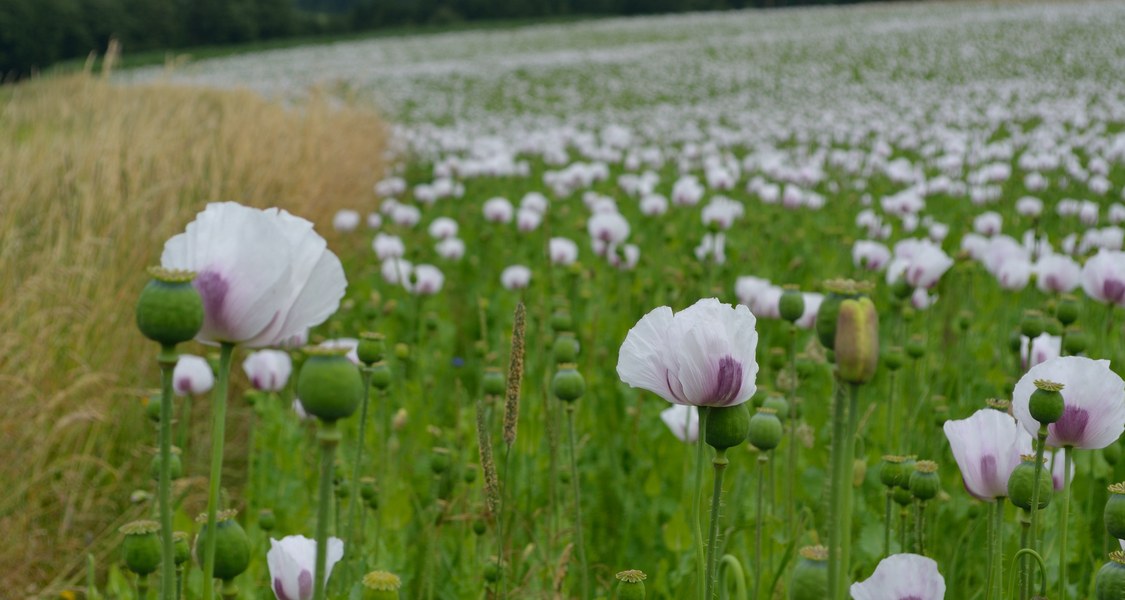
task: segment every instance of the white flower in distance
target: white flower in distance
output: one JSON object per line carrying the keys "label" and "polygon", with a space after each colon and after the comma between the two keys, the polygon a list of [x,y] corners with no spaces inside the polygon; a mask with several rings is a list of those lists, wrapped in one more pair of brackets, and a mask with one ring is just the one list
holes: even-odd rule
{"label": "white flower in distance", "polygon": [[537,212],[541,215],[546,213],[549,205],[549,201],[542,193],[533,191],[526,194],[522,197],[520,204],[520,208],[524,210],[531,210]]}
{"label": "white flower in distance", "polygon": [[504,269],[501,274],[501,282],[504,288],[511,290],[527,288],[530,282],[531,276],[531,271],[528,267],[521,265],[513,265]]}
{"label": "white flower in distance", "polygon": [[1038,217],[1042,213],[1043,205],[1042,201],[1038,198],[1030,196],[1026,196],[1020,198],[1016,203],[1016,209],[1018,214],[1025,217],[1029,217],[1033,218]]}
{"label": "white flower in distance", "polygon": [[425,296],[437,294],[442,289],[444,281],[444,276],[440,269],[433,265],[425,264],[420,264],[414,267],[413,274],[413,282],[410,286],[410,291],[415,294]]}
{"label": "white flower in distance", "polygon": [[1103,303],[1125,306],[1125,252],[1103,250],[1087,261],[1082,270],[1082,286],[1087,295]]}
{"label": "white flower in distance", "polygon": [[379,229],[382,225],[382,216],[377,212],[372,212],[368,214],[366,221],[368,228],[373,229]]}
{"label": "white flower in distance", "polygon": [[[296,535],[284,537],[280,540],[270,538],[271,547],[267,554],[267,562],[271,580],[271,588],[278,600],[310,600],[313,596],[314,583],[318,579],[316,575],[316,540]],[[328,541],[325,582],[330,577],[333,567],[343,557],[344,547],[343,543],[339,538],[331,537]]]}
{"label": "white flower in distance", "polygon": [[1037,261],[1035,268],[1037,275],[1037,287],[1042,291],[1048,293],[1068,293],[1072,291],[1080,284],[1082,277],[1081,267],[1070,257],[1059,254],[1048,254]]}
{"label": "white flower in distance", "polygon": [[660,416],[662,420],[676,438],[685,443],[692,443],[697,440],[699,431],[698,412],[696,407],[687,405],[675,404],[660,412]]}
{"label": "white flower in distance", "polygon": [[318,348],[327,349],[347,350],[346,357],[354,364],[359,365],[358,348],[359,340],[355,338],[337,338],[324,341],[317,345]]}
{"label": "white flower in distance", "polygon": [[391,220],[397,225],[405,227],[413,227],[421,220],[421,213],[419,208],[412,205],[398,204],[391,213]]}
{"label": "white flower in distance", "polygon": [[577,259],[579,250],[577,245],[574,241],[567,238],[559,237],[554,237],[549,240],[548,250],[549,258],[552,264],[566,266],[573,264]]}
{"label": "white flower in distance", "polygon": [[747,402],[756,390],[755,380],[758,369],[755,354],[758,338],[755,316],[743,304],[733,307],[714,298],[706,298],[675,314],[668,306],[656,308],[643,317],[628,333],[620,349],[617,372],[622,381],[632,386],[654,392],[671,403],[698,406],[732,406]]}
{"label": "white flower in distance", "polygon": [[333,222],[334,229],[341,232],[350,232],[355,230],[358,226],[360,222],[360,216],[358,212],[350,209],[344,209],[339,211],[334,215]]}
{"label": "white flower in distance", "polygon": [[851,584],[850,591],[853,600],[944,600],[946,588],[944,579],[938,570],[937,562],[932,559],[914,554],[894,554],[880,561],[871,577],[864,581]]}
{"label": "white flower in distance", "polygon": [[980,214],[974,218],[974,229],[978,234],[986,236],[992,236],[1000,233],[1002,226],[1002,219],[1001,214],[991,211]]}
{"label": "white flower in distance", "polygon": [[1032,452],[1032,437],[1007,413],[989,408],[979,410],[967,419],[945,421],[943,428],[962,476],[965,488],[978,499],[989,501],[1008,496],[1007,483],[1012,471],[1021,463],[1021,456]]}
{"label": "white flower in distance", "polygon": [[[1031,362],[1030,366],[1034,366],[1060,356],[1062,347],[1062,338],[1058,336],[1054,336],[1045,332],[1035,338],[1031,343]],[[1027,357],[1028,345],[1028,337],[1020,335],[1020,359],[1022,368],[1025,369],[1029,368]]]}
{"label": "white flower in distance", "polygon": [[643,197],[640,202],[640,211],[646,216],[659,216],[665,214],[668,209],[668,201],[664,196],[657,194],[648,194]]}
{"label": "white flower in distance", "polygon": [[815,293],[803,293],[804,305],[804,311],[801,317],[794,324],[801,329],[811,329],[815,326],[818,313],[824,298],[823,294]]}
{"label": "white flower in distance", "polygon": [[853,246],[852,256],[855,266],[861,268],[872,271],[880,271],[887,266],[891,258],[891,252],[886,246],[878,242],[866,240],[857,240]]}
{"label": "white flower in distance", "polygon": [[511,222],[514,211],[512,204],[507,199],[500,197],[496,197],[490,199],[483,204],[483,212],[484,218],[488,221],[496,223],[507,223]]}
{"label": "white flower in distance", "polygon": [[379,259],[384,260],[391,258],[402,257],[405,253],[405,247],[403,241],[397,236],[381,233],[377,233],[372,244],[373,249]]}
{"label": "white flower in distance", "polygon": [[292,370],[292,362],[289,354],[283,351],[275,350],[261,350],[249,354],[243,363],[243,369],[254,388],[263,391],[280,391],[285,388]]}
{"label": "white flower in distance", "polygon": [[1031,262],[1021,258],[1017,258],[1003,262],[994,273],[999,284],[1003,289],[1013,291],[1019,291],[1026,287],[1029,282],[1033,269]]}
{"label": "white flower in distance", "polygon": [[399,258],[386,258],[381,265],[381,273],[385,281],[390,284],[407,286],[413,272],[413,264],[409,261]]}
{"label": "white flower in distance", "polygon": [[447,260],[456,261],[461,259],[465,253],[465,245],[464,241],[458,238],[446,238],[436,244],[435,249],[438,255]]}
{"label": "white flower in distance", "polygon": [[630,228],[628,223],[623,216],[616,212],[608,213],[593,214],[587,222],[587,229],[592,239],[603,244],[610,245],[620,244],[629,236]]}
{"label": "white flower in distance", "polygon": [[607,262],[614,267],[624,271],[632,270],[638,264],[640,256],[640,248],[634,244],[626,244],[622,246],[611,245],[606,252]]}
{"label": "white flower in distance", "polygon": [[1036,388],[1034,381],[1043,380],[1063,384],[1064,413],[1059,421],[1048,425],[1047,445],[1055,447],[1073,447],[1083,449],[1101,449],[1116,441],[1125,429],[1125,382],[1109,368],[1110,361],[1076,357],[1059,357],[1044,362],[1029,369],[1016,385],[1013,393],[1012,412],[1026,430],[1033,435],[1041,425],[1030,415],[1029,400]]}
{"label": "white flower in distance", "polygon": [[543,214],[537,211],[530,209],[521,208],[517,213],[516,222],[518,231],[526,233],[533,231],[539,227],[543,219]]}
{"label": "white flower in distance", "polygon": [[439,217],[429,224],[428,231],[431,237],[440,240],[456,237],[458,230],[458,223],[451,218],[447,217]]}
{"label": "white flower in distance", "polygon": [[211,344],[223,342],[255,347],[271,346],[324,321],[337,310],[347,284],[342,265],[310,222],[275,208],[261,210],[230,202],[209,204],[185,230],[166,241],[161,258],[162,267],[194,271],[197,275],[193,283],[202,297],[205,314],[203,326],[196,339]]}
{"label": "white flower in distance", "polygon": [[179,356],[173,371],[173,386],[174,392],[177,396],[196,395],[206,393],[212,388],[214,381],[214,375],[210,365],[204,358],[188,354],[184,354]]}

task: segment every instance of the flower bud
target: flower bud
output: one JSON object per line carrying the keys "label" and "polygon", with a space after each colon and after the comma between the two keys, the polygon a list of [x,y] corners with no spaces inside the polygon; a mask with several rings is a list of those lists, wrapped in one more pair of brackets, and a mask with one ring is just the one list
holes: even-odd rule
{"label": "flower bud", "polygon": [[266,532],[272,531],[276,526],[276,518],[274,513],[271,509],[266,508],[259,510],[258,519],[258,524],[261,529]]}
{"label": "flower bud", "polygon": [[1097,572],[1095,583],[1096,600],[1118,600],[1125,597],[1125,552],[1118,550],[1109,554],[1110,560]]}
{"label": "flower bud", "polygon": [[804,296],[800,291],[793,289],[786,289],[780,297],[778,307],[781,318],[791,323],[794,323],[803,316],[805,308]]}
{"label": "flower bud", "polygon": [[159,391],[154,391],[152,395],[146,397],[141,399],[145,414],[148,419],[155,423],[159,423],[161,410],[161,399]]}
{"label": "flower bud", "polygon": [[499,577],[499,566],[496,559],[492,558],[483,568],[483,574],[485,581],[491,584],[496,582]]}
{"label": "flower bud", "polygon": [[1044,319],[1044,332],[1052,336],[1061,336],[1063,331],[1063,325],[1055,319]]}
{"label": "flower bud", "polygon": [[386,352],[386,346],[385,337],[382,333],[374,332],[363,332],[360,336],[359,342],[356,349],[357,355],[360,361],[369,366],[384,360]]}
{"label": "flower bud", "polygon": [[553,347],[553,351],[557,363],[571,363],[576,362],[580,348],[579,343],[572,332],[562,332],[556,338]]}
{"label": "flower bud", "polygon": [[[1030,510],[1032,505],[1032,498],[1034,493],[1035,473],[1035,456],[1022,456],[1022,461],[1013,471],[1009,478],[1007,485],[1008,496],[1013,505],[1025,510]],[[1049,505],[1053,491],[1052,477],[1050,471],[1045,468],[1040,468],[1039,472],[1038,511]]]}
{"label": "flower bud", "polygon": [[1075,297],[1070,295],[1066,295],[1058,303],[1056,309],[1056,319],[1064,326],[1068,326],[1076,322],[1079,316],[1080,305]]}
{"label": "flower bud", "polygon": [[390,367],[386,362],[380,361],[369,367],[370,379],[371,385],[378,390],[385,390],[389,388],[392,382],[393,374]]}
{"label": "flower bud", "polygon": [[617,586],[617,600],[644,600],[646,595],[644,581],[648,576],[640,570],[628,570],[616,573],[616,578],[619,582]]}
{"label": "flower bud", "polygon": [[136,320],[138,327],[144,336],[165,346],[171,346],[193,339],[203,326],[204,318],[203,302],[199,293],[191,283],[195,276],[192,272],[153,268],[149,270],[152,279],[141,292],[136,309]]}
{"label": "flower bud", "polygon": [[174,565],[179,567],[187,562],[190,558],[191,550],[190,552],[189,533],[181,531],[175,531],[173,535]]}
{"label": "flower bud", "polygon": [[1064,399],[1061,394],[1063,384],[1042,380],[1034,380],[1035,389],[1029,400],[1029,411],[1032,417],[1043,426],[1057,422],[1062,416],[1065,409]]}
{"label": "flower bud", "polygon": [[142,520],[129,523],[121,527],[119,531],[125,536],[122,546],[123,557],[126,568],[140,576],[146,576],[156,571],[161,562],[161,542],[158,534],[160,527],[156,521]]}
{"label": "flower bud", "polygon": [[857,299],[847,299],[841,302],[837,320],[835,347],[837,371],[843,381],[855,384],[867,383],[873,378],[877,368],[879,355],[878,318],[874,305],[869,298],[862,297]]}
{"label": "flower bud", "polygon": [[1080,329],[1076,328],[1068,328],[1064,340],[1064,349],[1068,355],[1079,355],[1085,352],[1089,345],[1089,339],[1086,333]]}
{"label": "flower bud", "polygon": [[747,438],[752,445],[760,450],[767,451],[774,449],[779,445],[783,434],[783,428],[781,422],[775,413],[774,409],[762,407],[750,418]]}
{"label": "flower bud", "polygon": [[889,488],[897,486],[902,487],[904,483],[909,485],[909,477],[912,467],[907,467],[905,463],[907,459],[905,457],[892,455],[887,455],[883,457],[880,469],[880,480],[883,485]]}
{"label": "flower bud", "polygon": [[497,367],[488,367],[485,370],[482,380],[483,390],[486,395],[493,396],[498,396],[503,395],[506,391],[507,383],[503,373]]}
{"label": "flower bud", "polygon": [[[245,571],[250,562],[250,544],[247,534],[234,518],[237,513],[234,509],[219,512],[215,525],[214,577],[225,581],[233,579]],[[208,515],[202,514],[195,520],[202,525],[196,537],[194,553],[197,561],[202,565],[203,551],[211,534],[206,524]]]}
{"label": "flower bud", "polygon": [[362,581],[363,589],[363,600],[398,600],[401,581],[399,577],[389,572],[383,571],[374,571],[365,575]]}
{"label": "flower bud", "polygon": [[896,371],[904,365],[906,357],[902,347],[898,346],[891,346],[883,353],[883,361],[885,366],[892,371]]}
{"label": "flower bud", "polygon": [[800,556],[793,570],[789,594],[789,600],[822,600],[828,597],[828,574],[827,570],[828,560],[828,550],[823,546],[806,546],[799,551]]}
{"label": "flower bud", "polygon": [[734,406],[726,407],[711,407],[707,416],[705,438],[706,443],[717,450],[724,450],[742,444],[747,438],[750,425],[750,417],[748,408],[745,403]]}
{"label": "flower bud", "polygon": [[1024,313],[1020,323],[1020,330],[1022,335],[1032,339],[1036,338],[1043,333],[1045,326],[1044,320],[1041,312],[1037,310],[1029,310]]}
{"label": "flower bud", "polygon": [[565,402],[573,402],[578,399],[584,394],[586,387],[583,376],[576,370],[574,364],[563,364],[553,377],[552,384],[552,390],[556,397]]}
{"label": "flower bud", "polygon": [[921,358],[925,353],[925,345],[923,339],[917,335],[912,335],[907,341],[905,348],[907,356],[914,360]]}
{"label": "flower bud", "polygon": [[913,293],[914,289],[905,279],[901,277],[891,284],[891,289],[893,296],[899,300],[904,300],[910,297]]}
{"label": "flower bud", "polygon": [[299,375],[297,385],[297,394],[306,412],[325,421],[332,422],[349,416],[355,412],[364,394],[363,382],[358,369],[340,350],[317,348],[308,350],[309,356],[302,366]]}
{"label": "flower bud", "polygon": [[1116,483],[1108,487],[1109,494],[1104,511],[1104,520],[1106,529],[1109,534],[1118,539],[1125,539],[1125,483]]}
{"label": "flower bud", "polygon": [[568,332],[573,331],[573,320],[568,310],[560,309],[554,312],[550,319],[550,325],[553,331],[558,332]]}
{"label": "flower bud", "polygon": [[927,501],[933,499],[940,490],[940,480],[937,474],[937,470],[938,466],[934,461],[919,461],[915,464],[914,471],[910,476],[910,491],[913,496],[921,501]]}

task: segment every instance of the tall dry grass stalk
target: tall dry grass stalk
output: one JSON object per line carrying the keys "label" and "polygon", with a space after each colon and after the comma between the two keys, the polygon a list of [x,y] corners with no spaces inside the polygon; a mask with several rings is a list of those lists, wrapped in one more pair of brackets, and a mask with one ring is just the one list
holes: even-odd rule
{"label": "tall dry grass stalk", "polygon": [[140,401],[158,380],[154,347],[136,332],[133,314],[135,298],[146,280],[145,267],[158,262],[163,241],[181,229],[209,201],[231,199],[258,206],[277,205],[315,221],[332,243],[329,222],[336,209],[372,203],[371,185],[380,177],[386,130],[372,109],[317,97],[297,108],[271,103],[249,92],[212,91],[160,85],[121,88],[88,73],[0,88],[0,390],[0,527],[9,543],[0,544],[0,588],[22,597],[57,591],[82,572],[86,550],[96,553],[102,565],[119,540],[110,533],[141,510],[128,506],[131,490],[151,487],[147,472],[154,435]]}

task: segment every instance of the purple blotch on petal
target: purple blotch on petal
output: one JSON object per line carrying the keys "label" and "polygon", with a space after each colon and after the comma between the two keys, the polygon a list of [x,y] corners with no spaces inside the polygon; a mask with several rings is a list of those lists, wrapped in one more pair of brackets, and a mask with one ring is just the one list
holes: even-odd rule
{"label": "purple blotch on petal", "polygon": [[1109,276],[1103,283],[1103,294],[1107,300],[1119,304],[1125,302],[1125,282]]}
{"label": "purple blotch on petal", "polygon": [[1051,425],[1052,433],[1062,442],[1076,445],[1083,440],[1084,434],[1089,421],[1089,412],[1083,409],[1069,404],[1066,406],[1063,414],[1059,421]]}
{"label": "purple blotch on petal", "polygon": [[204,271],[195,278],[194,285],[199,292],[203,302],[206,317],[214,323],[221,320],[224,303],[230,287],[228,282],[216,271]]}
{"label": "purple blotch on petal", "polygon": [[742,386],[742,366],[740,362],[728,355],[720,358],[716,381],[710,400],[707,404],[715,406],[727,406],[735,401]]}
{"label": "purple blotch on petal", "polygon": [[278,600],[297,600],[290,598],[285,594],[281,579],[279,578],[274,578],[273,583],[273,589]]}
{"label": "purple blotch on petal", "polygon": [[307,600],[312,597],[313,589],[313,580],[312,573],[306,569],[302,569],[298,577],[298,585],[300,600]]}

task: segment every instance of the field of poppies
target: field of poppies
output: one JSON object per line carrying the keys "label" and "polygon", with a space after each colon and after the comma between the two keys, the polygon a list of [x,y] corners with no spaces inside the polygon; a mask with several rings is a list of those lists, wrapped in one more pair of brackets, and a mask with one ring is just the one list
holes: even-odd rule
{"label": "field of poppies", "polygon": [[[1125,3],[877,5],[873,6],[658,17],[343,43],[204,61],[172,73],[138,70],[119,74],[121,84],[167,77],[174,83],[253,89],[299,109],[311,85],[352,102],[372,101],[395,123],[388,174],[369,183],[373,192],[322,223],[217,197],[152,254],[152,280],[136,298],[136,322],[163,377],[150,402],[152,479],[137,481],[134,499],[149,517],[120,528],[121,553],[108,565],[91,561],[85,594],[101,598],[582,598],[869,600],[1125,599],[1125,498],[1123,345],[1125,182]],[[228,427],[248,453],[230,469]]]}

